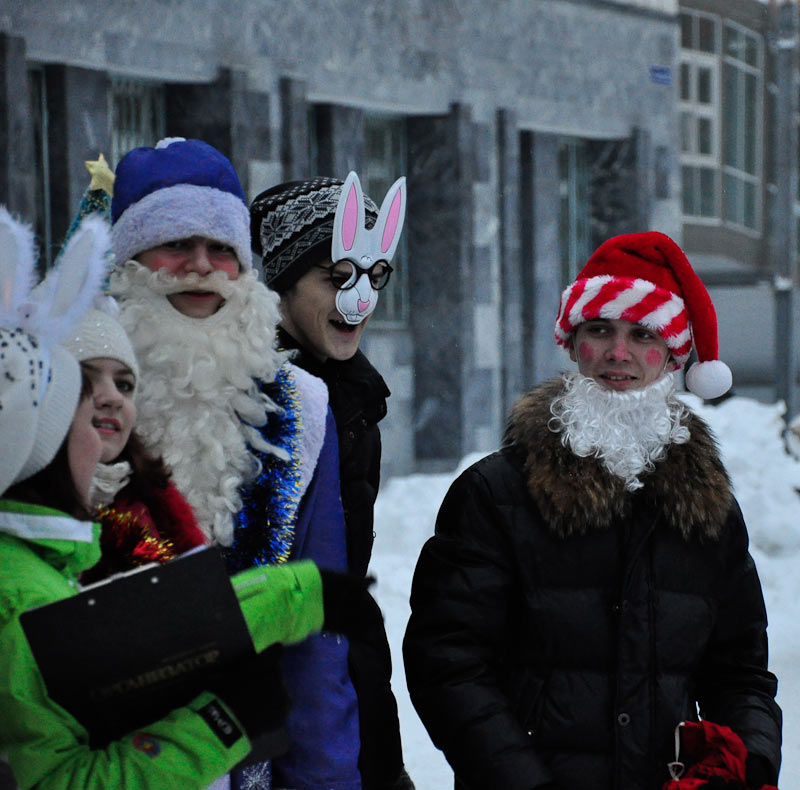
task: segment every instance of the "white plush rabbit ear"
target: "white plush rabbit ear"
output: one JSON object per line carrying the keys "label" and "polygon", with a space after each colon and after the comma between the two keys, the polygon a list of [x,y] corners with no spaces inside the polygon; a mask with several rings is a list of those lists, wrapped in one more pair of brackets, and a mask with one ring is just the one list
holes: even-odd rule
{"label": "white plush rabbit ear", "polygon": [[108,224],[100,217],[88,217],[74,234],[60,255],[57,265],[50,271],[43,282],[33,291],[34,311],[31,315],[31,326],[51,343],[57,343],[69,336],[99,292],[106,276],[106,258],[109,253],[111,242]]}
{"label": "white plush rabbit ear", "polygon": [[371,232],[378,235],[380,240],[380,259],[390,262],[393,257],[400,239],[405,217],[406,207],[406,177],[401,177],[391,186],[382,203],[376,224]]}
{"label": "white plush rabbit ear", "polygon": [[24,318],[24,306],[36,281],[34,236],[30,228],[14,219],[5,207],[0,207],[0,326],[12,328],[20,325]]}
{"label": "white plush rabbit ear", "polygon": [[348,175],[343,185],[334,219],[334,223],[331,256],[334,262],[347,258],[353,260],[359,241],[359,236],[363,236],[365,232],[365,212],[362,188],[357,174],[352,170]]}

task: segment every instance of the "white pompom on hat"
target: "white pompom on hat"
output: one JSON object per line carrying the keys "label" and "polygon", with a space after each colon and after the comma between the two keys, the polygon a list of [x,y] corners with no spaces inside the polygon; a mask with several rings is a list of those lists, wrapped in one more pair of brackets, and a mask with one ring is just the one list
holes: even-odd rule
{"label": "white pompom on hat", "polygon": [[719,397],[730,389],[733,375],[727,365],[719,360],[717,318],[710,296],[680,247],[667,235],[656,231],[616,236],[606,241],[592,255],[574,282],[563,291],[555,331],[556,341],[567,348],[575,328],[583,322],[596,319],[620,319],[640,324],[658,333],[666,343],[678,368],[685,364],[694,345],[699,360],[688,369],[685,379],[687,389],[704,399]]}

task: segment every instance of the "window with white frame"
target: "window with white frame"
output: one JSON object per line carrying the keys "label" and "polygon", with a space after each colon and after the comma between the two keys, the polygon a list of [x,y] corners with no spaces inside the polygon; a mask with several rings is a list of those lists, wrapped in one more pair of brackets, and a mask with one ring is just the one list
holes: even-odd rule
{"label": "window with white frame", "polygon": [[719,181],[719,89],[718,26],[715,18],[695,13],[681,13],[682,47],[680,69],[680,141],[682,184],[682,213],[695,218],[717,219],[721,215]]}
{"label": "window with white frame", "polygon": [[682,188],[682,213],[686,218],[719,222],[753,231],[760,230],[761,215],[762,165],[760,151],[762,130],[763,42],[760,36],[728,20],[694,11],[681,12],[680,133]]}
{"label": "window with white frame", "polygon": [[152,146],[165,135],[165,114],[163,86],[159,83],[123,78],[113,78],[109,92],[110,164],[114,168],[124,154],[134,148],[141,146]]}
{"label": "window with white frame", "polygon": [[724,206],[724,220],[755,231],[760,227],[760,213],[761,159],[760,155],[761,139],[762,44],[760,36],[726,21],[724,28],[722,79],[723,131],[722,151]]}
{"label": "window with white frame", "polygon": [[[406,174],[406,147],[405,120],[400,117],[366,112],[364,119],[364,159],[362,171],[359,175],[364,190],[379,206],[389,188],[397,178]],[[386,325],[404,325],[408,316],[408,256],[406,252],[407,228],[403,232],[392,262],[393,271],[388,285],[381,291],[372,321]]]}
{"label": "window with white frame", "polygon": [[558,146],[559,196],[560,200],[559,213],[559,242],[562,266],[562,285],[572,282],[591,254],[590,220],[591,212],[589,197],[589,177],[585,140],[569,137],[561,137]]}

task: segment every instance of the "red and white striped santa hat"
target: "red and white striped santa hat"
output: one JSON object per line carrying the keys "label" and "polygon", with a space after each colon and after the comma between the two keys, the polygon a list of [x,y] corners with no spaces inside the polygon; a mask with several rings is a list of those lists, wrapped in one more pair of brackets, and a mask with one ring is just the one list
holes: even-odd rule
{"label": "red and white striped santa hat", "polygon": [[592,255],[574,282],[563,291],[555,331],[556,340],[561,346],[569,347],[571,334],[579,324],[592,319],[620,319],[640,324],[658,333],[666,343],[678,368],[686,362],[694,343],[699,360],[686,373],[686,388],[704,399],[719,397],[731,387],[732,377],[729,367],[718,359],[718,337],[716,313],[708,293],[683,252],[671,238],[660,232],[644,232],[613,237],[601,245]]}

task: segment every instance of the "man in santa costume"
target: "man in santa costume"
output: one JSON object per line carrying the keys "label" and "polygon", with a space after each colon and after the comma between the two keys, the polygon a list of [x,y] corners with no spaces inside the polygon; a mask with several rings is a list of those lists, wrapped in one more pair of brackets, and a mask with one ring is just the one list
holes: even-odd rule
{"label": "man in santa costume", "polygon": [[780,762],[781,712],[774,700],[777,682],[767,667],[766,616],[759,578],[748,550],[747,530],[709,427],[676,396],[672,372],[684,366],[694,345],[699,361],[686,373],[687,388],[705,399],[720,396],[731,387],[730,370],[718,358],[716,316],[708,293],[678,246],[661,232],[617,236],[601,245],[562,296],[555,335],[579,369],[528,392],[513,408],[502,449],[472,466],[454,482],[439,512],[435,535],[423,548],[413,582],[410,619],[403,649],[410,695],[433,740],[454,768],[457,788],[523,790],[658,790],[669,780],[676,725],[702,718],[734,732],[746,746],[746,788],[776,783]]}
{"label": "man in santa costume", "polygon": [[[120,300],[122,322],[131,340],[141,369],[136,430],[148,448],[164,457],[176,487],[188,500],[209,543],[221,546],[231,573],[257,565],[271,565],[298,558],[314,559],[321,568],[347,571],[345,523],[341,500],[335,423],[329,408],[327,389],[321,380],[289,362],[288,353],[277,350],[275,339],[279,315],[279,297],[258,280],[252,265],[249,213],[241,184],[228,158],[204,141],[171,138],[128,152],[117,166],[111,210],[115,266],[110,279],[110,292]],[[347,663],[348,639],[326,633],[286,650],[283,663],[293,669],[287,683],[294,707],[287,728],[291,749],[278,761],[291,763],[281,774],[279,788],[360,790],[358,707]],[[267,761],[234,773],[219,788],[272,788],[272,766]],[[265,681],[280,678],[279,661],[265,667]],[[282,696],[276,688],[276,709],[263,714],[278,723]]]}

